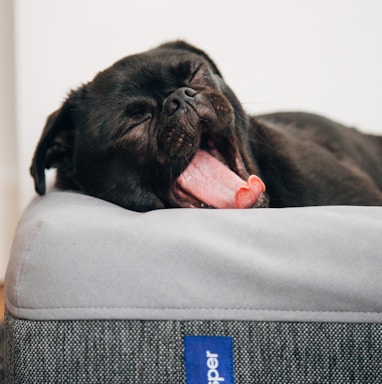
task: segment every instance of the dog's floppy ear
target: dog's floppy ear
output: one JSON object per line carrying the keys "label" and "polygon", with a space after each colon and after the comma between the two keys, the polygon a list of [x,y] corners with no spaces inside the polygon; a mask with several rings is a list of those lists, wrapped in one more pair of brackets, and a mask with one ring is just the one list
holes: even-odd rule
{"label": "dog's floppy ear", "polygon": [[68,165],[71,160],[73,128],[72,117],[72,97],[69,97],[62,107],[49,116],[35,151],[30,170],[31,175],[34,179],[35,189],[38,194],[44,195],[46,190],[45,169],[54,168],[58,168],[64,165]]}
{"label": "dog's floppy ear", "polygon": [[221,77],[223,77],[222,76],[219,70],[216,65],[210,57],[202,50],[182,40],[176,40],[178,41],[169,42],[161,45],[160,48],[165,48],[178,49],[187,50],[201,56],[208,61],[211,67],[215,73]]}

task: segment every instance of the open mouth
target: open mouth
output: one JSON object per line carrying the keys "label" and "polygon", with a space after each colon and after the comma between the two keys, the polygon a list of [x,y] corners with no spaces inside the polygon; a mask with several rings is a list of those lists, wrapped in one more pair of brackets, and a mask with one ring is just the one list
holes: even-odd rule
{"label": "open mouth", "polygon": [[251,208],[256,206],[265,190],[265,186],[261,179],[255,175],[249,175],[247,171],[237,146],[233,139],[231,139],[212,134],[209,129],[204,129],[201,139],[200,146],[196,152],[190,163],[187,167],[176,180],[175,189],[176,194],[180,199],[179,204],[184,207],[213,208]]}

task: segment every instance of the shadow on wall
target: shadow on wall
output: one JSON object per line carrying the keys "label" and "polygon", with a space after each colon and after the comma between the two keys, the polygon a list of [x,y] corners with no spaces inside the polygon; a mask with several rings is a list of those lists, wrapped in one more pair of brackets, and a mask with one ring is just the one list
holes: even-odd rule
{"label": "shadow on wall", "polygon": [[2,0],[0,3],[0,53],[0,85],[0,128],[0,213],[0,283],[3,283],[10,250],[19,212],[19,207],[17,181],[18,172],[17,165],[15,106],[14,56],[13,19],[13,0]]}

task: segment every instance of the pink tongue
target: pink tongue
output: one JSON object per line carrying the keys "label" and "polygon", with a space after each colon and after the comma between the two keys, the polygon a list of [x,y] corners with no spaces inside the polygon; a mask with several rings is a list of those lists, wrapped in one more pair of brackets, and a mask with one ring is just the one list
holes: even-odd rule
{"label": "pink tongue", "polygon": [[177,182],[183,190],[208,205],[217,208],[250,208],[256,203],[261,193],[265,191],[265,186],[261,179],[254,175],[251,175],[246,182],[214,157],[207,152],[199,150],[186,170],[178,177]]}

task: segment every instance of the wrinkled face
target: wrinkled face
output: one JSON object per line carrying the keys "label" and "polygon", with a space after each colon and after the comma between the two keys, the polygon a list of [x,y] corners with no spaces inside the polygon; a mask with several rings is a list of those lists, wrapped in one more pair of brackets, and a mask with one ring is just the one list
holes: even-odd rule
{"label": "wrinkled face", "polygon": [[[216,67],[204,53],[182,42],[168,44],[142,54],[127,57],[97,75],[94,80],[71,94],[65,105],[50,118],[36,153],[32,170],[38,191],[41,172],[41,152],[45,152],[44,169],[52,166],[58,169],[57,185],[63,188],[77,188],[86,193],[138,211],[170,207],[234,207],[237,201],[237,190],[241,188],[252,190],[247,181],[250,174],[258,172],[246,144],[246,116],[235,96],[222,79]],[[256,184],[254,195],[247,205],[260,206],[265,204],[263,196],[264,188],[256,179],[250,182]]]}

